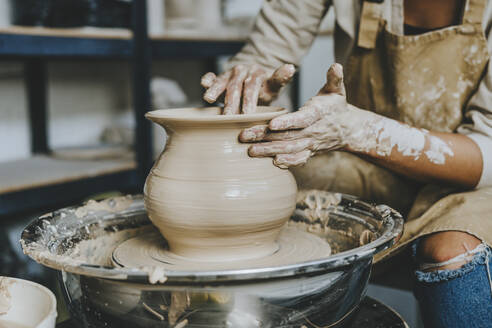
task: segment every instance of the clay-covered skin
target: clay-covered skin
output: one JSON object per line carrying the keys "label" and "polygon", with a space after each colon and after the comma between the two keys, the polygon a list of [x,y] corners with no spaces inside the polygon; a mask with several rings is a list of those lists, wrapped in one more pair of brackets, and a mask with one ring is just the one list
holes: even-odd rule
{"label": "clay-covered skin", "polygon": [[147,114],[148,118],[165,127],[170,137],[163,153],[156,162],[147,179],[144,190],[146,210],[153,224],[157,226],[168,242],[172,252],[191,259],[222,261],[232,258],[253,258],[266,256],[275,252],[278,248],[276,241],[281,227],[286,223],[294,209],[297,189],[295,180],[290,172],[274,166],[271,158],[250,158],[247,153],[248,145],[239,143],[238,136],[242,129],[260,124],[265,124],[271,119],[286,112],[276,108],[259,107],[260,113],[241,115],[220,115],[220,109],[215,107],[205,109],[195,108],[154,111]]}
{"label": "clay-covered skin", "polygon": [[307,101],[298,111],[274,118],[268,125],[259,125],[242,131],[239,138],[243,142],[254,142],[249,149],[249,155],[256,157],[273,156],[275,165],[283,168],[305,164],[315,154],[337,150],[347,151],[353,153],[412,179],[428,183],[448,184],[469,189],[475,187],[480,179],[483,162],[481,152],[477,144],[467,136],[459,133],[449,132],[430,131],[416,126],[412,126],[380,114],[354,106],[347,102],[343,80],[343,67],[334,63],[327,72],[327,82],[316,96]]}

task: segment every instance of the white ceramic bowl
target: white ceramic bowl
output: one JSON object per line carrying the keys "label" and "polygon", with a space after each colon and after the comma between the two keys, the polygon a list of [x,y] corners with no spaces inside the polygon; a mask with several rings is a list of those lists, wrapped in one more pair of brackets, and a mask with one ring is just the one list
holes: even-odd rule
{"label": "white ceramic bowl", "polygon": [[0,328],[55,328],[57,314],[56,309],[56,299],[53,293],[45,287],[39,284],[25,280],[0,276],[0,312],[7,310],[4,314],[0,314]]}

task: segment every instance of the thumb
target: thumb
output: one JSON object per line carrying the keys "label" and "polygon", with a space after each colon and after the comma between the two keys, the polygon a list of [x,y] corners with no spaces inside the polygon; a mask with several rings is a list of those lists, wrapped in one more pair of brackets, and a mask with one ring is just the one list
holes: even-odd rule
{"label": "thumb", "polygon": [[345,96],[345,88],[343,80],[343,65],[336,63],[331,65],[327,73],[327,82],[318,93],[318,95],[324,94],[335,93]]}

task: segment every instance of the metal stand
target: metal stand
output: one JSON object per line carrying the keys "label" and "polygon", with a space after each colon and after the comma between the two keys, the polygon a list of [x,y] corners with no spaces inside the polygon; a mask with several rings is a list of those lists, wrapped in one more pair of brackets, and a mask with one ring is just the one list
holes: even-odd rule
{"label": "metal stand", "polygon": [[25,81],[28,103],[30,128],[31,134],[31,150],[33,154],[45,153],[49,152],[47,132],[48,128],[47,101],[47,88],[46,84],[47,80],[46,65],[42,59],[37,58],[33,59],[27,60],[24,67]]}
{"label": "metal stand", "polygon": [[133,102],[136,124],[135,149],[137,165],[137,177],[140,185],[143,186],[143,183],[152,165],[153,159],[152,148],[152,134],[150,121],[146,120],[144,116],[151,106],[150,81],[151,57],[151,51],[147,31],[147,0],[133,1],[133,60],[133,93],[134,95]]}

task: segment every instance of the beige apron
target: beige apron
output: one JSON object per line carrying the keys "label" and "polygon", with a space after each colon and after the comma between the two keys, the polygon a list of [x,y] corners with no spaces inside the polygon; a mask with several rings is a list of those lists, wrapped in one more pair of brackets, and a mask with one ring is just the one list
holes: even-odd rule
{"label": "beige apron", "polygon": [[[435,131],[453,132],[463,120],[463,110],[472,93],[476,89],[490,57],[481,24],[486,0],[467,0],[461,25],[452,26],[415,36],[398,35],[389,31],[386,23],[382,18],[382,4],[364,1],[359,31],[358,45],[354,49],[345,66],[345,78],[348,102],[356,106],[406,123],[410,125]],[[351,154],[339,152],[333,152],[314,157],[303,167],[292,169],[301,189],[318,189],[348,193],[378,203],[385,203],[401,211],[407,217],[403,237],[394,248],[378,257],[376,261],[388,258],[417,238],[438,231],[455,230],[467,232],[492,245],[492,187],[465,192],[432,185],[421,185],[361,159]]]}

